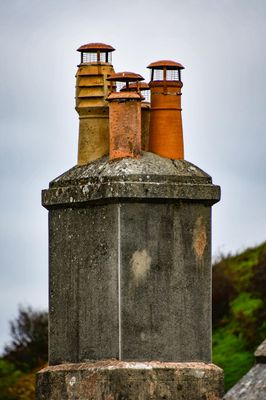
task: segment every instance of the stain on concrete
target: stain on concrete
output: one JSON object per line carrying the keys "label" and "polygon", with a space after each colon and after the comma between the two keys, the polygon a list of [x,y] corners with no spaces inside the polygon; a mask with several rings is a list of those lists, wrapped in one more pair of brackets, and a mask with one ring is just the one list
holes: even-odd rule
{"label": "stain on concrete", "polygon": [[207,236],[206,227],[202,216],[201,216],[197,218],[193,233],[193,249],[197,258],[202,258],[207,244]]}
{"label": "stain on concrete", "polygon": [[134,282],[136,286],[138,286],[144,282],[150,270],[151,266],[151,261],[152,259],[145,248],[142,250],[138,250],[134,252],[130,261],[130,264]]}

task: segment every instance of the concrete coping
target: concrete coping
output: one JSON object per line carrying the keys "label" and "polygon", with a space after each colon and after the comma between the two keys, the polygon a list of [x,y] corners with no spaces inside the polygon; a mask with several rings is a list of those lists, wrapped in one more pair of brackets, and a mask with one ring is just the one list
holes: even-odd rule
{"label": "concrete coping", "polygon": [[173,160],[161,157],[152,153],[147,152],[143,152],[139,159],[133,158],[124,158],[117,160],[110,161],[107,156],[83,166],[75,166],[49,183],[49,189],[43,191],[42,196],[42,203],[44,207],[49,208],[56,207],[60,205],[77,206],[85,202],[137,201],[171,201],[175,200],[188,201],[205,201],[211,205],[220,200],[220,187],[212,184],[212,180],[210,176],[199,168],[188,161],[182,160]]}
{"label": "concrete coping", "polygon": [[80,363],[66,363],[55,365],[51,365],[46,367],[39,371],[39,373],[44,373],[47,371],[53,372],[60,371],[66,371],[94,370],[92,371],[99,370],[118,370],[122,369],[131,370],[158,370],[162,369],[173,370],[185,370],[190,371],[192,375],[199,377],[203,376],[204,371],[217,371],[218,373],[222,373],[222,369],[214,364],[210,363],[200,362],[173,362],[151,361],[146,362],[136,361],[123,361],[115,359],[109,359],[105,360],[91,361]]}

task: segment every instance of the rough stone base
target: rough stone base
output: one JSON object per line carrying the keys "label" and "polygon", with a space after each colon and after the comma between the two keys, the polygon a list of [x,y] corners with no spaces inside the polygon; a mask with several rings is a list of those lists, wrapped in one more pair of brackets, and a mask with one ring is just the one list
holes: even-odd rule
{"label": "rough stone base", "polygon": [[159,400],[220,400],[223,395],[223,371],[215,365],[197,362],[184,363],[148,362],[129,362],[113,360],[108,360],[91,363],[69,364],[62,364],[42,369],[37,375],[37,400],[136,400]]}

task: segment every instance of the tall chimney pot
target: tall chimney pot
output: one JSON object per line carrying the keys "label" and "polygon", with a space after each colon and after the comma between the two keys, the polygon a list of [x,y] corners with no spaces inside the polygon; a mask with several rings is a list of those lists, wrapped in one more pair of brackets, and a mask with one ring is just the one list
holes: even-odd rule
{"label": "tall chimney pot", "polygon": [[81,53],[81,61],[76,76],[76,111],[78,112],[80,121],[79,126],[78,163],[78,165],[82,165],[87,164],[103,156],[108,154],[109,148],[109,142],[108,138],[109,132],[109,117],[108,106],[106,98],[111,89],[110,84],[106,78],[115,72],[111,63],[111,54],[115,49],[109,45],[101,43],[89,43],[78,48],[77,51]]}
{"label": "tall chimney pot", "polygon": [[151,80],[150,84],[151,94],[151,112],[149,138],[149,150],[154,153],[167,158],[174,159],[184,159],[184,152],[181,107],[181,89],[183,85],[181,81],[181,70],[185,68],[179,63],[169,60],[162,60],[151,63],[147,66],[151,69]]}

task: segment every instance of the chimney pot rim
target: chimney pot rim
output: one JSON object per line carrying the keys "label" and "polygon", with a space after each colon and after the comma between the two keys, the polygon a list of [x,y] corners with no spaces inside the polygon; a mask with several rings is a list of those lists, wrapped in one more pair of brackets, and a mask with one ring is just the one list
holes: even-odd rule
{"label": "chimney pot rim", "polygon": [[144,97],[140,94],[137,92],[129,91],[125,91],[121,92],[111,92],[108,96],[106,100],[108,101],[117,100],[124,100],[122,99],[129,100],[136,100],[136,101],[144,99]]}

